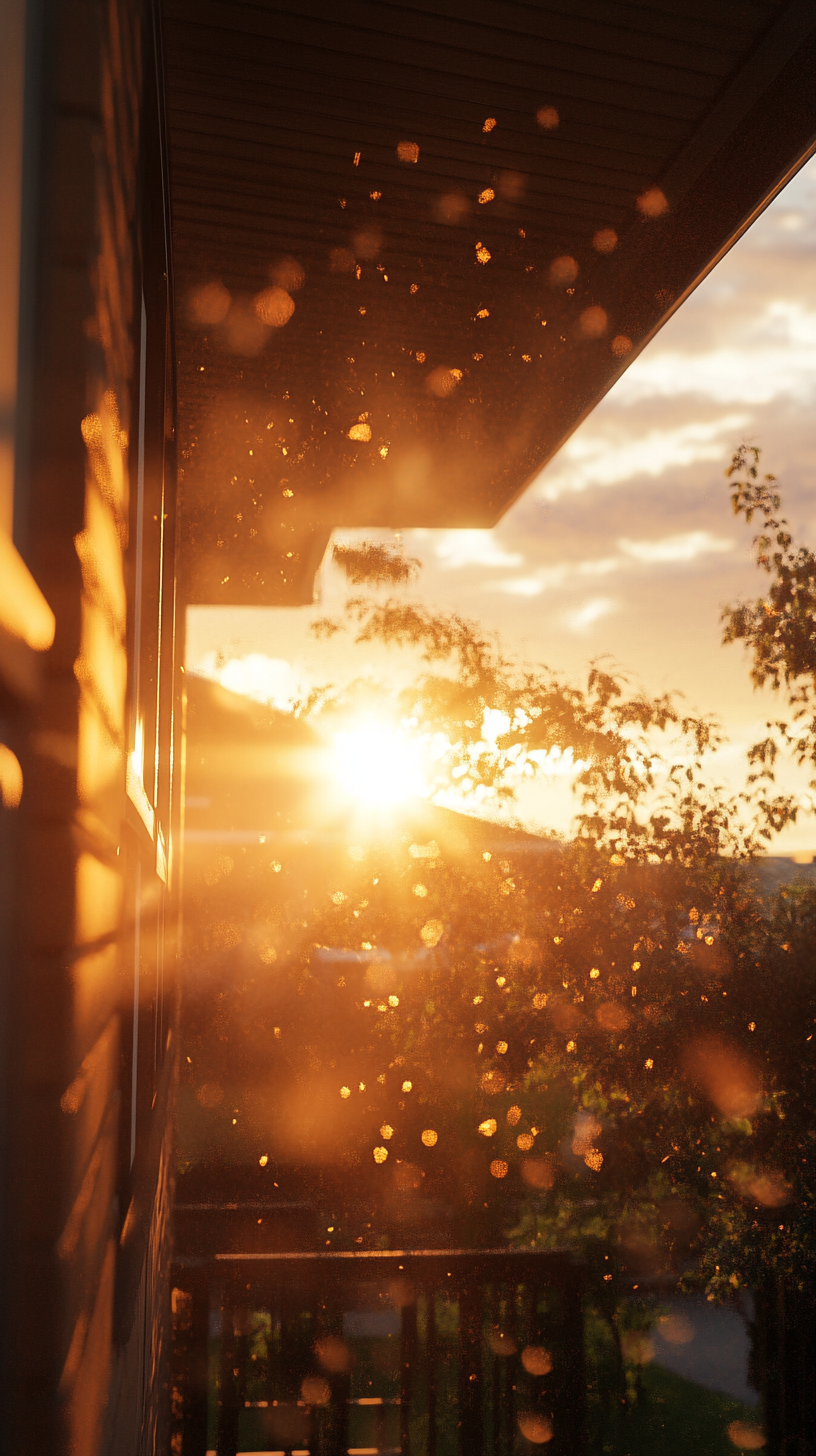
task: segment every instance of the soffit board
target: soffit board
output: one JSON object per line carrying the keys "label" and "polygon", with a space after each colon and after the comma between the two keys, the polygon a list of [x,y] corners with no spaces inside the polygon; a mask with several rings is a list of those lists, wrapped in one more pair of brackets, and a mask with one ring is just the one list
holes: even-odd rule
{"label": "soffit board", "polygon": [[[709,6],[701,3],[496,5],[345,4],[300,0],[296,11],[279,4],[166,0],[164,18],[189,598],[211,601],[303,600],[332,525],[481,526],[492,525],[814,144],[813,9],[802,1]],[[287,325],[253,337],[252,302],[282,257],[295,257],[306,274]],[[233,297],[232,314],[217,328],[196,325],[188,305],[197,288],[216,279]],[[636,199],[657,185],[670,203],[663,217],[643,218]],[[579,267],[572,289],[550,283],[551,264],[563,255]],[[603,308],[608,324],[598,338],[587,337],[581,322],[587,308]],[[619,235],[615,252],[600,255],[592,240],[602,227]],[[559,126],[542,129],[535,115],[543,105],[557,109]],[[438,393],[439,369],[461,372],[449,393]],[[418,147],[417,162],[399,160],[401,141]],[[354,424],[368,424],[370,440],[349,439]],[[631,339],[631,353],[617,358],[612,340]]]}

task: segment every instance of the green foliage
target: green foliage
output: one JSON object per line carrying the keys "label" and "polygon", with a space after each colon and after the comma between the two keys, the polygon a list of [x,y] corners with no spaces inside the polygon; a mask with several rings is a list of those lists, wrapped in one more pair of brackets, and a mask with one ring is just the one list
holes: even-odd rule
{"label": "green foliage", "polygon": [[335,543],[332,552],[332,560],[343,572],[351,584],[356,586],[405,585],[418,574],[420,563],[416,558],[406,558],[400,551],[375,542],[363,542],[358,545]]}
{"label": "green foliage", "polygon": [[[723,642],[744,641],[752,658],[751,677],[757,687],[769,686],[776,691],[784,690],[792,719],[767,722],[768,736],[750,749],[750,760],[755,770],[750,781],[772,783],[779,751],[788,751],[799,765],[816,765],[816,554],[807,547],[794,542],[781,511],[781,497],[772,474],[759,478],[759,449],[742,445],[734,455],[727,475],[732,481],[732,503],[735,514],[744,516],[749,524],[758,513],[763,526],[753,543],[756,565],[772,578],[766,595],[725,608]],[[765,799],[766,820],[775,829],[796,819],[799,806],[794,797],[781,795]],[[816,778],[809,786],[816,789]]]}

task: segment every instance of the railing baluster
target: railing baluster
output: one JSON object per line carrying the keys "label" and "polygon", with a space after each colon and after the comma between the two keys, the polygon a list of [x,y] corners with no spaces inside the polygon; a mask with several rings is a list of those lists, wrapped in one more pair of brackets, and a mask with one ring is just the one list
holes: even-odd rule
{"label": "railing baluster", "polygon": [[483,1430],[482,1307],[482,1287],[481,1276],[460,1282],[458,1291],[459,1303],[459,1456],[482,1456],[484,1448]]}
{"label": "railing baluster", "polygon": [[437,1382],[436,1378],[437,1358],[436,1295],[436,1287],[432,1282],[426,1291],[426,1357],[427,1379],[427,1403],[428,1423],[427,1456],[436,1456],[437,1446]]}
{"label": "railing baluster", "polygon": [[239,1340],[237,1336],[235,1299],[232,1289],[228,1286],[223,1295],[221,1314],[221,1347],[220,1354],[218,1416],[216,1443],[216,1456],[237,1456],[240,1382],[241,1376]]}
{"label": "railing baluster", "polygon": [[400,1446],[401,1456],[410,1456],[410,1420],[417,1348],[417,1308],[415,1299],[409,1304],[404,1304],[401,1308],[401,1349],[400,1353],[401,1367],[400,1394]]}

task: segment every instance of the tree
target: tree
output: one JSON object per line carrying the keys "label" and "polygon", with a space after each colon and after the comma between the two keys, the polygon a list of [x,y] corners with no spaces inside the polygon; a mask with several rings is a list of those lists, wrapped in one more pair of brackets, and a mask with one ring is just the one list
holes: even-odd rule
{"label": "tree", "polygon": [[[253,1086],[240,1117],[270,1170],[309,1166],[334,1168],[333,1198],[349,1200],[335,1242],[440,1236],[422,1223],[424,1208],[450,1208],[458,1243],[503,1237],[540,1247],[569,1244],[588,1261],[596,1307],[621,1343],[620,1282],[629,1272],[666,1270],[701,1283],[713,1301],[779,1277],[793,1290],[814,1279],[813,1189],[816,893],[788,888],[769,904],[752,865],[760,844],[796,808],[770,795],[773,755],[758,745],[744,793],[728,797],[706,773],[721,737],[712,721],[682,714],[671,697],[650,698],[596,663],[581,686],[542,668],[516,663],[477,624],[400,597],[350,597],[343,620],[316,627],[418,654],[421,668],[397,695],[384,688],[378,706],[422,733],[444,738],[436,787],[464,783],[499,802],[556,747],[575,754],[580,805],[575,835],[533,855],[523,837],[502,853],[387,834],[319,856],[258,851],[243,874],[244,923],[235,924],[236,889],[209,881],[195,929],[197,964],[214,957],[222,975],[217,1017],[207,1002],[189,1040],[192,1078],[231,1085],[233,1106],[236,1056]],[[811,555],[791,545],[767,480],[758,486],[749,466],[734,491],[737,510],[762,509],[767,527],[757,557],[776,576],[769,603],[730,609],[725,637],[752,645],[755,680],[790,685],[794,710],[806,714],[798,752],[814,757],[813,672],[807,650]],[[315,729],[374,693],[369,682],[316,693],[297,710]],[[361,547],[352,565],[357,586],[369,561],[377,588],[406,578]],[[377,1211],[357,1235],[351,1204]],[[767,531],[776,531],[777,552],[768,556]]]}
{"label": "tree", "polygon": [[[757,512],[763,524],[753,543],[756,565],[772,579],[767,594],[749,602],[738,603],[725,609],[723,643],[744,641],[752,658],[751,679],[758,688],[768,685],[776,692],[784,692],[791,719],[767,722],[768,736],[751,748],[749,757],[754,770],[751,781],[771,785],[780,751],[789,751],[798,765],[816,768],[816,555],[807,546],[795,543],[781,512],[781,498],[774,475],[759,476],[760,449],[743,444],[735,453],[726,475],[731,481],[733,511],[750,523]],[[801,804],[792,794],[765,798],[764,807],[769,822],[775,829],[795,820]],[[808,786],[816,788],[816,778]]]}

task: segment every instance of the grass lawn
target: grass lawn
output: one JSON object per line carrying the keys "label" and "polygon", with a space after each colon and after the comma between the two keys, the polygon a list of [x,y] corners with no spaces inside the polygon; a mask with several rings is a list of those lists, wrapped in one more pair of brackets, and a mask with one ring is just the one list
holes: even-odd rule
{"label": "grass lawn", "polygon": [[600,1443],[595,1449],[598,1456],[683,1456],[737,1456],[737,1449],[728,1438],[727,1429],[731,1422],[744,1421],[751,1425],[759,1424],[759,1414],[731,1397],[706,1389],[654,1363],[644,1369],[640,1399],[629,1415],[618,1423],[616,1430],[600,1437]]}

